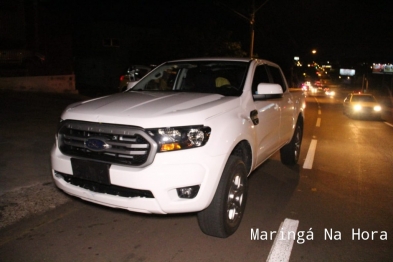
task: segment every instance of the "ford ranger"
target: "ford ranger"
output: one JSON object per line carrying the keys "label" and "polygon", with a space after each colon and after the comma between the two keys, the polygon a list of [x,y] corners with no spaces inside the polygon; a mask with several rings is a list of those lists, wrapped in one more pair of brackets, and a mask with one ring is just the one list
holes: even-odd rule
{"label": "ford ranger", "polygon": [[166,62],[157,67],[136,83],[130,83],[125,92],[76,103],[68,106],[62,114],[51,155],[52,173],[55,184],[68,194],[102,205],[137,212],[161,214],[197,212],[199,226],[205,234],[223,238],[228,237],[236,231],[242,219],[247,199],[247,178],[250,173],[276,152],[280,150],[281,162],[286,165],[295,165],[298,161],[302,139],[305,101],[303,95],[290,92],[285,77],[277,64],[265,60],[240,58],[201,58]]}

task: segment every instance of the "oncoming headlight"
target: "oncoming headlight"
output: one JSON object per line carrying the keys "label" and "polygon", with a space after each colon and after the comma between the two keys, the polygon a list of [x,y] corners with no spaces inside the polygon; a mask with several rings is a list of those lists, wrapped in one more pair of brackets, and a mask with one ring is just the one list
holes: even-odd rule
{"label": "oncoming headlight", "polygon": [[354,110],[357,111],[361,111],[362,110],[362,106],[360,105],[354,105]]}
{"label": "oncoming headlight", "polygon": [[194,148],[204,146],[207,142],[210,136],[211,131],[211,127],[201,126],[188,126],[184,127],[173,127],[150,129],[146,130],[148,134],[152,136],[158,145],[158,152],[163,152]]}
{"label": "oncoming headlight", "polygon": [[378,106],[374,106],[374,111],[378,111],[377,112],[381,111],[381,106],[377,105]]}

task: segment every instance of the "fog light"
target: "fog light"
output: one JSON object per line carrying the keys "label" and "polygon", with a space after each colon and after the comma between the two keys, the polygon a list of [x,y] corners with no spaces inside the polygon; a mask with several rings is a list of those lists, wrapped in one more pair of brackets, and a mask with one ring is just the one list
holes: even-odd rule
{"label": "fog light", "polygon": [[64,179],[64,176],[60,173],[56,171],[54,171],[54,173],[55,177],[60,179]]}
{"label": "fog light", "polygon": [[177,143],[171,143],[169,144],[163,144],[161,147],[161,151],[170,151],[177,150],[181,149],[181,146]]}
{"label": "fog light", "polygon": [[200,186],[198,185],[196,186],[187,187],[181,188],[177,188],[177,193],[180,198],[186,198],[191,199],[195,197],[198,193]]}

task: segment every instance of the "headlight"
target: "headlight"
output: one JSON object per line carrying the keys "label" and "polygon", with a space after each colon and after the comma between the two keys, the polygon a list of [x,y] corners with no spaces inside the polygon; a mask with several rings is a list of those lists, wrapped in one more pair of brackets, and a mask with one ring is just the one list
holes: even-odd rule
{"label": "headlight", "polygon": [[148,134],[150,134],[158,144],[158,152],[163,152],[200,147],[204,146],[207,142],[210,136],[211,131],[211,127],[201,126],[188,126],[186,127],[176,127],[162,128],[150,129],[146,130]]}
{"label": "headlight", "polygon": [[379,111],[377,112],[381,111],[381,106],[377,105],[379,106],[374,106],[374,111]]}
{"label": "headlight", "polygon": [[354,110],[357,111],[361,111],[362,110],[362,106],[360,105],[354,105]]}

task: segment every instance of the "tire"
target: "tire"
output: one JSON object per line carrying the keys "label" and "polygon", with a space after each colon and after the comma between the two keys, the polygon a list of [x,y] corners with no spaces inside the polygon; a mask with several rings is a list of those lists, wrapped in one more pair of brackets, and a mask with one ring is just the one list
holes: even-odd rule
{"label": "tire", "polygon": [[198,213],[198,221],[201,231],[208,235],[221,238],[225,238],[233,234],[238,228],[242,219],[245,208],[247,197],[247,173],[245,165],[241,158],[234,156],[230,156],[224,170],[215,194],[211,203],[207,208]]}
{"label": "tire", "polygon": [[290,142],[286,145],[280,149],[280,152],[281,162],[286,165],[296,165],[298,162],[300,151],[302,139],[303,127],[299,121],[298,121],[296,125],[294,133],[292,138]]}

